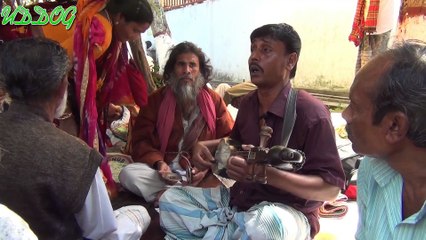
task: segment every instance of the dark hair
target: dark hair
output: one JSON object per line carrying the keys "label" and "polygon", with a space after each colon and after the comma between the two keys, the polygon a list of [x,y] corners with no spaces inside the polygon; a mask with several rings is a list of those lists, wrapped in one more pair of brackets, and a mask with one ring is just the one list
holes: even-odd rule
{"label": "dark hair", "polygon": [[2,76],[0,85],[4,85],[12,100],[21,100],[25,101],[32,100],[47,100],[53,97],[58,88],[70,69],[69,64],[69,60],[66,51],[56,42],[42,38],[24,38],[11,41],[6,43],[1,46],[0,57],[0,72]]}
{"label": "dark hair", "polygon": [[[285,23],[278,24],[268,24],[260,27],[256,29],[251,33],[250,37],[251,43],[257,38],[261,38],[268,37],[272,39],[281,41],[284,45],[288,54],[295,52],[299,58],[300,54],[301,48],[301,40],[298,34],[293,27]],[[294,78],[296,73],[297,67],[297,61],[290,74],[290,78]]]}
{"label": "dark hair", "polygon": [[120,13],[122,14],[127,22],[131,21],[141,23],[147,23],[151,24],[153,20],[153,13],[150,4],[145,0],[109,0],[106,6],[107,11],[112,15]]}
{"label": "dark hair", "polygon": [[206,84],[210,79],[212,72],[212,67],[209,61],[203,51],[193,43],[185,41],[185,42],[180,43],[172,48],[168,59],[165,65],[164,70],[164,78],[166,82],[170,78],[175,66],[178,56],[185,53],[191,53],[195,54],[198,58],[200,66],[200,71],[205,80]]}
{"label": "dark hair", "polygon": [[426,147],[426,53],[426,47],[425,43],[410,41],[398,44],[396,48],[384,52],[381,56],[388,57],[391,59],[391,66],[384,72],[379,80],[374,96],[372,96],[372,101],[375,106],[375,112],[373,116],[373,124],[379,124],[387,113],[398,111],[403,112],[408,118],[410,126],[407,134],[408,138],[412,140],[417,147]]}

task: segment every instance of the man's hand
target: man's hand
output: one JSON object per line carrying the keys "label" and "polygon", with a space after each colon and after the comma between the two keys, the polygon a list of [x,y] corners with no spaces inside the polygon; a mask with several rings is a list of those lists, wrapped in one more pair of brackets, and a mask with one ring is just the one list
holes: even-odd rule
{"label": "man's hand", "polygon": [[227,170],[227,175],[231,178],[237,181],[242,182],[247,181],[248,173],[248,164],[247,164],[245,159],[239,156],[232,156],[228,159]]}
{"label": "man's hand", "polygon": [[[228,159],[226,168],[227,170],[227,175],[231,178],[237,181],[244,182],[242,181],[247,181],[247,179],[249,175],[249,168],[247,163],[245,159],[239,156],[232,156]],[[255,147],[252,145],[244,145],[244,144],[241,146],[244,151],[248,151]]]}
{"label": "man's hand", "polygon": [[123,113],[123,108],[121,106],[110,103],[108,107],[108,118],[111,120],[116,120],[120,119]]}
{"label": "man's hand", "polygon": [[206,175],[208,171],[208,170],[201,171],[196,168],[195,167],[192,171],[192,181],[189,185],[193,186],[197,186],[204,178]]}
{"label": "man's hand", "polygon": [[173,185],[177,183],[178,181],[177,179],[170,177],[176,174],[172,172],[171,169],[167,163],[163,161],[159,161],[157,165],[157,170],[161,178],[165,183],[169,185]]}
{"label": "man's hand", "polygon": [[207,146],[200,142],[198,142],[193,146],[192,153],[193,151],[192,158],[192,162],[196,168],[200,170],[201,171],[211,168],[215,160]]}

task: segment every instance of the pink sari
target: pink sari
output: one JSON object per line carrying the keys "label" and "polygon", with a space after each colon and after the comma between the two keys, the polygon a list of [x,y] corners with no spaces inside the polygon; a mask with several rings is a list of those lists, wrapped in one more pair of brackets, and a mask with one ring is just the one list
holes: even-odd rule
{"label": "pink sari", "polygon": [[[78,13],[74,35],[74,58],[76,59],[74,80],[76,92],[75,93],[80,115],[80,129],[79,136],[90,146],[99,150],[101,154],[106,155],[106,134],[107,124],[105,111],[108,107],[109,103],[122,104],[128,104],[135,103],[140,106],[147,104],[147,88],[143,76],[137,70],[133,64],[128,60],[126,48],[123,48],[121,43],[115,40],[113,35],[111,44],[106,52],[99,59],[95,59],[94,52],[95,48],[102,45],[105,40],[106,34],[114,34],[111,32],[106,32],[107,28],[94,16],[102,10],[106,4],[105,0],[81,0],[77,3]],[[107,186],[113,196],[116,192],[116,188],[108,162],[105,159],[101,164],[101,168],[107,181]]]}

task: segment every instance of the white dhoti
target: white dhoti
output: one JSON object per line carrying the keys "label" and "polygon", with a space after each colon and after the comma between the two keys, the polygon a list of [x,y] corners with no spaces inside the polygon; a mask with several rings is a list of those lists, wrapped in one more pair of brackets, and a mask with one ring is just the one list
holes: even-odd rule
{"label": "white dhoti", "polygon": [[122,186],[135,194],[144,198],[148,202],[152,202],[156,199],[158,192],[165,190],[169,186],[165,184],[156,170],[152,169],[149,165],[142,163],[133,163],[128,165],[122,169],[119,175],[119,180]]}
{"label": "white dhoti", "polygon": [[140,239],[147,229],[150,224],[151,219],[147,210],[143,206],[133,205],[129,205],[131,206],[126,206],[118,209],[113,212],[117,221],[117,230],[113,233],[103,239],[107,240],[126,239]]}

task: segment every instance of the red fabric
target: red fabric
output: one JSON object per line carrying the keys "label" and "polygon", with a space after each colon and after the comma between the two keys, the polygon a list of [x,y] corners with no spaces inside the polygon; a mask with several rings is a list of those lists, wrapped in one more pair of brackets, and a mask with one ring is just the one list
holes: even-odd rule
{"label": "red fabric", "polygon": [[[104,143],[104,136],[98,123],[98,112],[96,99],[98,78],[96,61],[94,55],[94,50],[97,45],[101,45],[105,39],[105,30],[102,24],[98,19],[93,17],[105,4],[106,0],[98,0],[88,1],[80,0],[77,2],[78,14],[74,36],[74,57],[76,60],[74,81],[76,88],[75,92],[80,114],[80,138],[84,140],[88,145],[97,149],[105,156],[106,152],[106,147]],[[115,195],[116,189],[111,170],[107,161],[104,158],[100,167],[107,181],[107,186],[112,195]]]}
{"label": "red fabric", "polygon": [[146,105],[148,101],[148,94],[147,85],[145,80],[143,76],[136,67],[134,61],[130,60],[117,74],[118,75],[114,82],[112,86],[114,88],[111,92],[109,101],[118,105],[125,104],[129,104],[136,103],[140,107]]}
{"label": "red fabric", "polygon": [[[161,104],[159,110],[158,117],[156,125],[158,132],[160,143],[160,150],[164,155],[168,142],[168,138],[170,135],[171,131],[174,121],[175,110],[176,104],[176,100],[171,89],[169,88],[166,92],[164,99]],[[170,116],[173,119],[169,119]]]}
{"label": "red fabric", "polygon": [[364,32],[367,32],[372,33],[376,31],[377,21],[379,10],[380,0],[370,0],[367,17],[366,16],[364,27]]}
{"label": "red fabric", "polygon": [[216,125],[215,127],[216,114],[215,107],[212,99],[210,95],[207,91],[206,92],[205,86],[201,91],[197,97],[198,104],[200,108],[201,113],[203,117],[206,122],[209,129],[212,133],[214,135],[216,135]]}
{"label": "red fabric", "polygon": [[[160,106],[158,118],[156,126],[158,131],[160,142],[161,148],[161,152],[164,154],[168,144],[168,142],[174,122],[175,111],[176,105],[176,99],[173,92],[169,87],[165,95],[164,99]],[[216,136],[216,112],[214,103],[210,95],[204,87],[203,87],[197,97],[198,106],[203,117],[206,122],[209,129]]]}
{"label": "red fabric", "polygon": [[[77,3],[78,13],[74,35],[74,57],[77,59],[75,69],[75,76],[76,96],[80,113],[80,138],[87,142],[89,146],[96,148],[105,156],[106,152],[106,145],[107,138],[106,134],[107,124],[105,109],[108,108],[109,103],[122,104],[136,104],[143,107],[147,102],[147,88],[146,83],[142,75],[136,68],[133,62],[129,63],[126,45],[115,39],[110,29],[110,25],[105,25],[99,20],[97,15],[106,4],[106,0],[79,0]],[[111,170],[107,161],[103,161],[101,168],[107,180],[107,185],[113,187],[115,184],[112,177]],[[97,60],[94,53],[98,46],[102,46],[109,35],[112,35],[112,39],[107,49]]]}
{"label": "red fabric", "polygon": [[363,32],[362,28],[364,24],[364,16],[365,0],[358,0],[357,6],[353,22],[352,30],[349,36],[349,41],[350,41],[354,42],[355,46],[359,46],[363,37]]}
{"label": "red fabric", "polygon": [[355,46],[359,46],[366,32],[373,32],[376,30],[377,20],[379,9],[380,0],[370,0],[367,17],[365,20],[364,18],[366,7],[366,0],[358,0],[357,6],[353,22],[352,30],[349,36],[349,41],[354,42]]}
{"label": "red fabric", "polygon": [[145,106],[148,102],[148,90],[147,83],[144,77],[139,71],[136,67],[135,62],[131,59],[129,63],[127,66],[127,72],[128,80],[133,98],[135,103],[140,107]]}
{"label": "red fabric", "polygon": [[[81,124],[80,133],[80,137],[87,142],[89,146],[94,147],[95,138],[97,129],[97,125],[98,113],[96,103],[97,79],[98,77],[96,71],[96,62],[94,58],[93,51],[97,44],[101,44],[105,35],[103,25],[94,17],[90,25],[90,32],[91,36],[88,43],[85,41],[82,24],[78,21],[74,35],[74,55],[77,60],[76,65],[75,83],[76,89],[76,97],[80,111]],[[86,45],[88,49],[86,52]]]}
{"label": "red fabric", "polygon": [[[76,74],[74,80],[76,88],[76,97],[80,111],[80,119],[81,123],[80,130],[80,137],[91,147],[97,148],[105,156],[106,149],[104,142],[104,136],[103,132],[98,124],[98,112],[96,99],[97,87],[97,75],[96,62],[94,56],[94,48],[99,45],[104,41],[105,34],[104,29],[101,23],[97,18],[93,18],[90,25],[90,36],[88,43],[84,40],[88,38],[84,38],[83,25],[78,21],[74,35],[74,56],[78,59],[76,62]],[[107,181],[106,183],[109,190],[114,194],[116,190],[115,183],[112,176],[112,172],[108,162],[104,159],[100,166],[103,174]],[[99,141],[99,145],[95,146],[96,140]],[[86,47],[88,48],[86,52]]]}
{"label": "red fabric", "polygon": [[355,185],[349,185],[346,190],[345,193],[345,194],[348,198],[352,200],[356,200],[357,198],[357,186]]}

